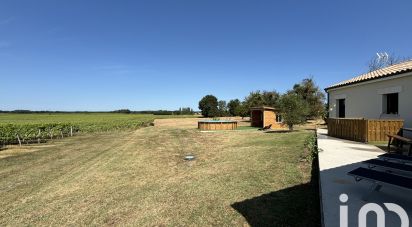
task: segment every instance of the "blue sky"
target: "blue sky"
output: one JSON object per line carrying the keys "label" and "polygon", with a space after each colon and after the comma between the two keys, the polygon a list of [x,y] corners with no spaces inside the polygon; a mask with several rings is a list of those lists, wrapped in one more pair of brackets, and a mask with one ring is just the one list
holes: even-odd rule
{"label": "blue sky", "polygon": [[111,110],[123,108],[134,110],[157,109],[176,109],[182,106],[189,106],[197,109],[198,100],[206,94],[213,94],[224,100],[244,97],[252,90],[274,90],[283,92],[310,74],[322,88],[366,71],[368,60],[378,52],[395,53],[400,56],[412,56],[411,1],[231,1],[221,0],[193,1],[168,0],[132,1],[20,1],[12,0],[0,2],[0,110],[22,109],[43,110]]}

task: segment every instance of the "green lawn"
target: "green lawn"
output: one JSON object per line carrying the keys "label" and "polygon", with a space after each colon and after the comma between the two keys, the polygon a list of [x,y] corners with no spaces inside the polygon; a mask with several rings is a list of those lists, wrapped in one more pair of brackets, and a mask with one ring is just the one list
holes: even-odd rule
{"label": "green lawn", "polygon": [[[223,133],[202,133],[195,129],[183,129],[148,127],[133,131],[122,131],[72,137],[39,146],[33,145],[0,151],[0,226],[33,225],[106,225],[173,226],[240,226],[248,224],[254,226],[320,226],[317,177],[316,165],[306,161],[307,153],[304,148],[304,139],[311,134],[305,131],[277,134],[262,133],[254,130],[234,131]],[[195,161],[188,162],[183,160],[184,154],[196,154]]]}

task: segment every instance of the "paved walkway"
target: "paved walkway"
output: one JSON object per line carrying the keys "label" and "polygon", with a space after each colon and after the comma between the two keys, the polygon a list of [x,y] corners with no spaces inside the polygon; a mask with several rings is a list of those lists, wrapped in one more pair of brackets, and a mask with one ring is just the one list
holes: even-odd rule
{"label": "paved walkway", "polygon": [[[372,145],[329,137],[328,138],[326,129],[318,129],[319,164],[320,170],[321,195],[323,214],[323,222],[325,227],[334,226],[339,226],[340,214],[340,205],[348,205],[348,219],[349,227],[358,226],[358,213],[361,207],[367,203],[360,198],[368,194],[371,183],[363,181],[356,183],[353,177],[348,176],[346,173],[360,166],[366,167],[361,162],[365,160],[375,158],[384,152],[382,150]],[[412,225],[412,195],[411,191],[401,189],[387,186],[388,187],[382,187],[381,191],[372,193],[368,201],[379,204],[383,207],[383,203],[395,203],[401,206],[407,211]],[[391,227],[400,226],[400,220],[396,214],[385,209],[386,215],[386,226]],[[368,216],[368,226],[376,226],[376,216],[372,214]],[[350,198],[345,204],[339,201],[339,196],[344,193]]]}

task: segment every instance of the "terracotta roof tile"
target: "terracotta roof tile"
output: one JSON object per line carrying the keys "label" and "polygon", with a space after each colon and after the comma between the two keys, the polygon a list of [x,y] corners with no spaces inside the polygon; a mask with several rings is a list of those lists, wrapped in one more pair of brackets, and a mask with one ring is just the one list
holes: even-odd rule
{"label": "terracotta roof tile", "polygon": [[387,77],[392,76],[394,76],[401,73],[408,72],[412,71],[412,60],[410,60],[394,65],[390,66],[370,72],[363,74],[348,80],[343,81],[328,87],[324,90],[328,90],[334,88],[341,87],[361,82],[371,80]]}

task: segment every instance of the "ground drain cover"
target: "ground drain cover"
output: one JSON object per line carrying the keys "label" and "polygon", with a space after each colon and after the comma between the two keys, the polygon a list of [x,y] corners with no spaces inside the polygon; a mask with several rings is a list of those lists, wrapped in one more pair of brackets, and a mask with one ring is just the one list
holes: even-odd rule
{"label": "ground drain cover", "polygon": [[191,161],[195,159],[195,156],[193,155],[186,155],[184,158],[184,160]]}

